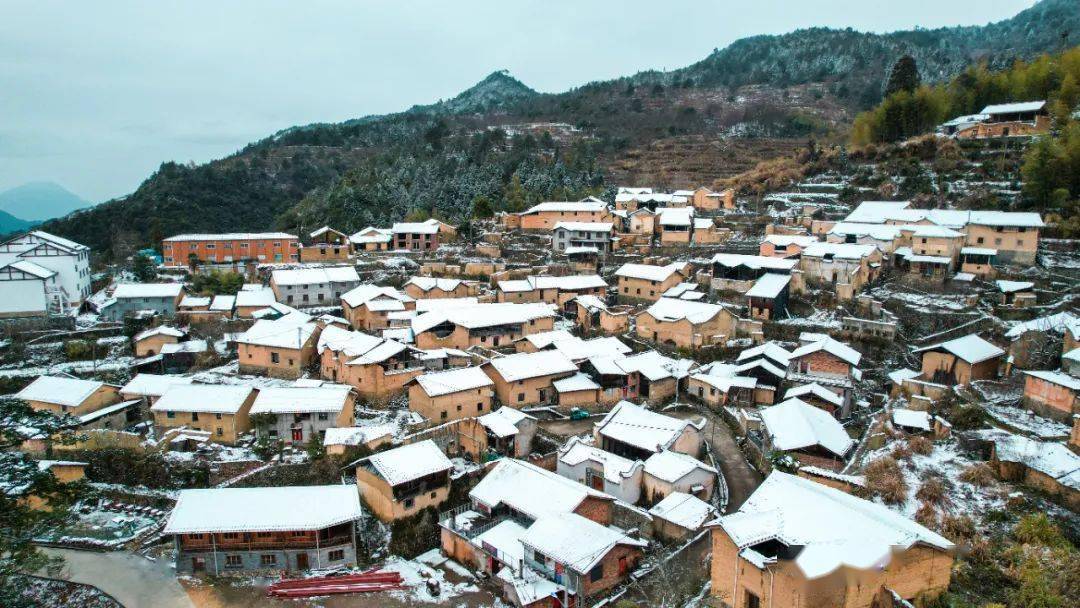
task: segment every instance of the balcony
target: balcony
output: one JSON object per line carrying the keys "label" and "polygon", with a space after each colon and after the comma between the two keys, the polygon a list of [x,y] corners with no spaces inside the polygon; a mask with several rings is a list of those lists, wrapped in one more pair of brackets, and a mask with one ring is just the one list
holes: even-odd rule
{"label": "balcony", "polygon": [[223,541],[212,544],[209,540],[202,542],[184,540],[181,544],[181,550],[191,552],[216,550],[224,552],[235,551],[284,550],[324,548],[351,544],[353,538],[349,535],[337,535],[326,538],[320,538],[316,544],[315,538],[301,538],[285,540],[278,538],[261,540],[257,538],[243,541]]}

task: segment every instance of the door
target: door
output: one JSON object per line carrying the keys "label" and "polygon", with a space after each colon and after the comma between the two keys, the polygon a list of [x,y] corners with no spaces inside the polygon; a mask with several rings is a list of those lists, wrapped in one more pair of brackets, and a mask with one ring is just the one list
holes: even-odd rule
{"label": "door", "polygon": [[303,432],[302,428],[292,428],[291,433],[292,441],[296,443],[303,443]]}
{"label": "door", "polygon": [[304,553],[297,553],[296,556],[296,566],[298,570],[307,570],[309,567],[308,554]]}
{"label": "door", "polygon": [[201,572],[205,571],[205,558],[201,557],[192,557],[192,568],[193,572]]}
{"label": "door", "polygon": [[625,577],[627,574],[629,566],[626,556],[618,557],[618,570],[620,578]]}

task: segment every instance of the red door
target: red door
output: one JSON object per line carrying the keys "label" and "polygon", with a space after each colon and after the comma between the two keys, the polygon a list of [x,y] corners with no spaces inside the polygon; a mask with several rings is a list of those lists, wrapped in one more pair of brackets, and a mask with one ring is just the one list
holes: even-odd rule
{"label": "red door", "polygon": [[303,435],[302,428],[294,428],[291,433],[292,437],[292,441],[298,443],[303,441]]}

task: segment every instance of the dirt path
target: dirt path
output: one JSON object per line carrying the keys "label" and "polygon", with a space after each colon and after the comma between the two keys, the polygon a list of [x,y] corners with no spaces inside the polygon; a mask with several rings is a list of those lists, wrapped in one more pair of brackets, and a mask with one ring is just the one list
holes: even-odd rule
{"label": "dirt path", "polygon": [[705,408],[688,406],[664,412],[669,415],[686,419],[700,419],[703,415],[707,421],[703,433],[717,461],[728,487],[729,496],[727,508],[728,513],[735,512],[762,482],[761,476],[746,460],[738,446],[728,426],[720,419],[719,415]]}
{"label": "dirt path", "polygon": [[159,608],[195,608],[183,587],[176,581],[170,562],[161,560],[153,561],[125,552],[97,552],[49,548],[43,550],[48,554],[62,557],[65,561],[65,578],[72,581],[92,585],[111,595],[126,608],[154,607]]}

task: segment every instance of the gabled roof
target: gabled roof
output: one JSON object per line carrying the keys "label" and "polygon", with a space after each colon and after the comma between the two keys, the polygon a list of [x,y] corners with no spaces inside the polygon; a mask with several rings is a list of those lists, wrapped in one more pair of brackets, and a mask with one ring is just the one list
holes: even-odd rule
{"label": "gabled roof", "polygon": [[1028,321],[1018,321],[1006,332],[1005,336],[1014,340],[1031,331],[1062,333],[1072,330],[1071,328],[1080,326],[1080,317],[1070,312],[1067,311],[1036,318]]}
{"label": "gabled roof", "polygon": [[453,291],[464,282],[459,279],[413,276],[404,285],[414,285],[426,292],[437,288],[444,291]]}
{"label": "gabled roof", "polygon": [[555,350],[560,352],[573,361],[579,361],[594,357],[627,355],[633,351],[616,337],[612,336],[594,338],[587,340],[572,336],[571,338],[555,340],[551,345]]}
{"label": "gabled roof", "polygon": [[1011,293],[1031,290],[1034,286],[1034,282],[1022,281],[996,280],[995,284],[1001,293]]}
{"label": "gabled roof", "polygon": [[862,358],[860,353],[846,344],[829,337],[823,339],[817,340],[808,344],[804,345],[792,352],[790,358],[795,359],[823,350],[837,357],[853,366],[857,366]]}
{"label": "gabled roof", "polygon": [[860,259],[872,255],[877,249],[874,245],[866,244],[836,243],[821,242],[814,243],[804,248],[802,254],[804,258],[811,257],[823,257],[831,255],[835,258],[846,259]]}
{"label": "gabled roof", "polygon": [[615,275],[620,277],[641,279],[662,282],[668,279],[672,274],[684,272],[686,265],[685,263],[674,263],[663,266],[659,266],[627,263],[623,265],[616,271]]}
{"label": "gabled roof", "polygon": [[925,411],[920,411],[903,408],[893,409],[891,418],[894,425],[903,427],[920,429],[926,431],[930,431],[932,427],[932,417],[930,413]]}
{"label": "gabled roof", "polygon": [[758,357],[766,357],[786,366],[791,357],[791,353],[774,342],[766,342],[757,346],[741,351],[737,357],[738,362],[748,361]]}
{"label": "gabled roof", "polygon": [[341,297],[342,301],[351,307],[358,307],[374,300],[384,299],[399,302],[399,305],[383,310],[405,310],[404,303],[415,301],[412,297],[392,287],[386,287],[369,284],[362,284],[344,293]]}
{"label": "gabled roof", "polygon": [[796,235],[770,234],[765,236],[762,242],[780,246],[797,245],[801,248],[820,240],[817,237],[808,235]]}
{"label": "gabled roof", "polygon": [[9,268],[14,269],[29,275],[37,279],[47,279],[58,274],[54,271],[27,260],[20,260],[2,266],[2,268]]}
{"label": "gabled roof", "polygon": [[165,393],[168,389],[175,385],[191,384],[195,381],[191,377],[160,375],[140,373],[120,389],[120,392],[126,395],[136,395],[158,397]]}
{"label": "gabled roof", "polygon": [[560,202],[544,202],[536,205],[518,214],[521,215],[529,215],[542,212],[599,212],[607,210],[608,206],[604,201],[597,202],[593,201],[577,202],[564,201]]}
{"label": "gabled roof", "polygon": [[214,295],[209,309],[212,311],[226,311],[224,312],[232,311],[235,305],[236,300],[236,296],[228,295]]}
{"label": "gabled roof", "polygon": [[530,353],[520,353],[494,358],[488,363],[506,382],[513,382],[526,379],[573,372],[577,372],[577,366],[566,356],[556,350],[546,350]]}
{"label": "gabled roof", "polygon": [[389,243],[392,239],[392,232],[388,229],[383,229],[369,226],[350,236],[349,240],[354,243],[360,244],[369,243]]}
{"label": "gabled roof", "polygon": [[534,417],[509,406],[502,406],[499,409],[484,415],[477,418],[478,422],[498,437],[507,437],[515,435],[521,430],[517,425],[526,420],[535,420]]}
{"label": "gabled roof", "polygon": [[266,307],[275,303],[275,296],[272,288],[259,286],[257,289],[243,289],[236,294],[235,307]]}
{"label": "gabled roof", "polygon": [[631,538],[613,528],[609,528],[574,513],[566,513],[543,518],[534,523],[521,538],[522,544],[532,548],[579,573],[586,573],[603,560],[610,551],[619,545],[643,548],[647,546],[647,541]]}
{"label": "gabled roof", "polygon": [[712,262],[729,268],[734,268],[742,266],[752,269],[765,269],[790,271],[798,264],[797,260],[785,258],[778,258],[769,256],[738,254],[726,254],[722,253],[716,255],[712,258]]}
{"label": "gabled roof", "polygon": [[394,223],[390,229],[392,233],[399,234],[436,234],[439,230],[440,224],[436,221],[429,220],[424,222],[406,222]]}
{"label": "gabled roof", "polygon": [[183,290],[183,284],[179,283],[127,283],[117,285],[112,297],[118,299],[131,298],[173,298],[181,294]]}
{"label": "gabled roof", "polygon": [[1037,371],[1024,371],[1025,374],[1066,388],[1075,391],[1080,391],[1080,378],[1058,371],[1035,370]]}
{"label": "gabled roof", "polygon": [[796,398],[791,398],[778,405],[767,407],[760,411],[760,416],[765,429],[771,437],[775,448],[782,451],[798,450],[814,446],[819,446],[840,457],[844,457],[854,444],[841,424],[829,414]]}
{"label": "gabled roof", "polygon": [[701,431],[706,422],[704,418],[697,423],[687,420],[678,419],[651,411],[627,401],[620,401],[596,426],[597,433],[623,443],[653,452],[658,452],[671,446],[689,426]]}
{"label": "gabled roof", "polygon": [[106,384],[102,382],[57,376],[40,376],[14,395],[15,398],[30,401],[36,401],[59,405],[65,407],[76,407],[80,405],[96,391]]}
{"label": "gabled roof", "polygon": [[946,351],[970,364],[976,364],[1005,354],[1004,350],[974,334],[917,349],[912,352],[921,353],[929,351]]}
{"label": "gabled roof", "polygon": [[601,388],[600,385],[595,382],[587,375],[582,373],[578,373],[570,377],[554,381],[553,386],[557,393],[568,393],[580,391],[597,390]]}
{"label": "gabled roof", "polygon": [[267,413],[277,414],[329,412],[336,413],[341,412],[347,405],[351,387],[346,385],[329,385],[316,387],[271,387],[261,389],[250,410],[250,414]]}
{"label": "gabled roof", "polygon": [[563,447],[558,450],[558,460],[569,466],[575,466],[587,461],[599,464],[603,470],[605,479],[616,484],[620,484],[634,474],[635,470],[644,469],[644,463],[619,456],[601,449],[578,437],[573,437]]}
{"label": "gabled roof", "polygon": [[814,396],[837,407],[843,406],[843,398],[834,392],[827,389],[815,382],[795,387],[788,390],[784,396],[785,400],[795,397]]}
{"label": "gabled roof", "polygon": [[236,414],[252,393],[253,388],[249,386],[197,384],[178,384],[170,387],[164,393],[150,409],[154,411],[165,411],[223,413]]}
{"label": "gabled roof", "polygon": [[435,397],[488,386],[493,386],[494,382],[487,376],[480,367],[465,367],[432,373],[422,374],[415,379],[420,388],[430,397]]}
{"label": "gabled roof", "polygon": [[613,228],[613,224],[609,222],[563,222],[561,221],[556,223],[552,229],[553,231],[563,229],[576,232],[611,232]]}
{"label": "gabled roof", "polygon": [[375,454],[358,462],[366,461],[392,486],[399,485],[429,475],[450,469],[454,466],[437,445],[431,440],[425,440],[420,442],[406,445]]}
{"label": "gabled roof", "polygon": [[760,277],[746,293],[746,297],[753,297],[770,299],[775,298],[788,286],[791,280],[791,276],[772,273],[766,273]]}
{"label": "gabled roof", "polygon": [[415,334],[423,333],[443,323],[449,323],[472,329],[502,325],[523,324],[531,320],[555,317],[555,306],[544,303],[530,303],[526,304],[508,303],[487,303],[446,309],[438,307],[431,311],[420,315],[411,320],[411,326]]}
{"label": "gabled roof", "polygon": [[181,490],[163,531],[166,534],[310,530],[322,529],[361,518],[362,512],[358,494],[354,485],[328,485],[324,486],[292,486],[249,488],[222,488]]}
{"label": "gabled roof", "polygon": [[716,509],[711,505],[692,495],[679,492],[672,492],[648,511],[651,516],[668,521],[688,530],[694,531],[702,527],[706,521],[712,520],[716,515]]}
{"label": "gabled roof", "polygon": [[237,343],[259,346],[295,349],[301,349],[311,338],[318,327],[307,314],[296,312],[291,312],[277,319],[260,319],[247,330],[237,337]]}
{"label": "gabled roof", "polygon": [[726,309],[723,305],[665,297],[661,297],[645,311],[659,321],[664,322],[676,322],[685,319],[694,325],[704,323],[714,318]]}
{"label": "gabled roof", "polygon": [[716,475],[716,469],[688,455],[669,450],[665,450],[654,454],[645,461],[645,472],[652,476],[667,482],[675,483],[696,470],[704,471]]}
{"label": "gabled roof", "polygon": [[1075,454],[1062,443],[1037,441],[1026,437],[1011,434],[1005,437],[995,438],[995,456],[999,461],[1021,463],[1054,479],[1075,490],[1080,490],[1080,455]]}
{"label": "gabled roof", "polygon": [[984,107],[980,114],[989,115],[1035,112],[1043,109],[1047,103],[1044,99],[1039,101],[1018,102],[999,104],[994,104]]}
{"label": "gabled roof", "polygon": [[864,570],[879,568],[891,560],[897,548],[906,549],[918,543],[946,551],[952,550],[954,545],[946,539],[884,506],[859,498],[817,482],[774,470],[737,511],[715,521],[742,551],[740,555],[753,563],[763,564],[767,558],[751,550],[751,546],[773,539],[792,547],[803,547],[793,561],[808,578],[815,579],[826,575],[843,566]]}
{"label": "gabled roof", "polygon": [[164,325],[160,325],[155,327],[147,329],[134,336],[132,341],[138,342],[157,335],[179,338],[183,338],[186,334],[179,329]]}
{"label": "gabled roof", "polygon": [[588,496],[605,500],[614,500],[614,497],[521,460],[505,458],[500,460],[469,493],[471,499],[491,509],[504,505],[533,519],[556,514],[573,512]]}
{"label": "gabled roof", "polygon": [[358,283],[360,279],[354,266],[340,266],[336,267],[288,269],[272,270],[272,281],[278,285],[310,285],[340,283]]}

